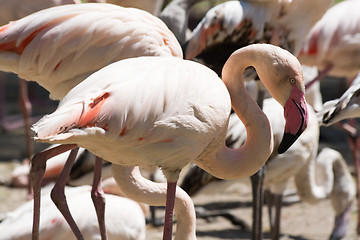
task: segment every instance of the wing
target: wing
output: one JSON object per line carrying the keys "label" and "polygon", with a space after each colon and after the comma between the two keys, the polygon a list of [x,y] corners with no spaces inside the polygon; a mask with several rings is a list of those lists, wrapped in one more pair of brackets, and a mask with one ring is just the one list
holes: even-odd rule
{"label": "wing", "polygon": [[109,4],[78,4],[59,6],[41,11],[0,28],[0,69],[17,73],[22,78],[36,81],[50,92],[52,97],[56,99],[62,98],[68,91],[95,71],[111,63],[121,59],[146,55],[165,56],[175,56],[182,57],[182,50],[175,37],[161,20],[146,12],[137,9],[125,8]]}
{"label": "wing", "polygon": [[232,52],[240,48],[253,43],[266,42],[270,42],[272,34],[267,23],[272,17],[275,11],[273,1],[229,1],[216,6],[208,11],[206,15],[193,31],[193,35],[188,42],[185,55],[186,59],[191,59],[196,58],[200,60],[220,74],[223,65]]}
{"label": "wing", "polygon": [[328,126],[345,119],[352,118],[356,118],[360,116],[360,75],[358,75],[349,88],[339,99],[329,101],[324,103],[324,107],[322,111],[318,113],[318,118],[323,125]]}

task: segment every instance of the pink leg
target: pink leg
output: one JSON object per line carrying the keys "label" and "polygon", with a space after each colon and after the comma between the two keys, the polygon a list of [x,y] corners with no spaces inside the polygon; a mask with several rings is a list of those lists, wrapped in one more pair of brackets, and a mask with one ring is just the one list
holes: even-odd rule
{"label": "pink leg", "polygon": [[333,64],[329,64],[324,70],[320,71],[318,75],[311,81],[305,85],[305,89],[309,89],[311,86],[312,85],[316,82],[320,80],[327,75],[329,71],[333,68]]}
{"label": "pink leg", "polygon": [[33,187],[34,203],[33,229],[32,236],[33,240],[39,240],[39,229],[40,217],[41,185],[43,176],[45,172],[46,166],[46,162],[47,160],[64,152],[77,148],[77,144],[71,144],[69,145],[61,145],[56,147],[39,153],[34,155],[32,159],[30,173],[31,182]]}
{"label": "pink leg", "polygon": [[75,161],[79,148],[77,147],[73,149],[72,149],[70,154],[67,160],[59,177],[56,182],[54,187],[51,192],[51,199],[52,199],[54,203],[62,214],[72,230],[77,239],[84,239],[80,231],[69,210],[66,198],[64,191],[66,183],[72,167]]}
{"label": "pink leg", "polygon": [[101,187],[101,183],[102,163],[102,159],[98,157],[96,157],[96,159],[94,169],[94,175],[92,188],[91,195],[95,208],[97,215],[101,237],[102,240],[106,240],[107,238],[106,234],[105,219],[105,202],[104,193]]}
{"label": "pink leg", "polygon": [[172,238],[173,217],[173,213],[175,201],[176,186],[176,182],[168,182],[167,185],[166,205],[165,212],[164,231],[163,234],[163,240],[171,240]]}
{"label": "pink leg", "polygon": [[28,95],[28,89],[27,84],[24,79],[19,79],[19,103],[20,107],[24,120],[25,133],[26,139],[27,152],[27,156],[30,160],[32,156],[34,151],[33,148],[33,143],[31,139],[30,128],[31,128],[31,124],[30,119],[32,110],[32,106],[29,100]]}

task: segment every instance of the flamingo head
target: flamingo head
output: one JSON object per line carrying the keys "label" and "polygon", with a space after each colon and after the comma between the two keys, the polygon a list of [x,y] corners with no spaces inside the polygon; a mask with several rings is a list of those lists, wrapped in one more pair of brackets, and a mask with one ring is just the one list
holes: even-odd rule
{"label": "flamingo head", "polygon": [[273,46],[268,49],[268,53],[262,56],[262,61],[263,66],[257,71],[260,78],[271,94],[284,108],[284,116],[286,121],[283,138],[278,148],[278,153],[280,154],[285,152],[297,139],[306,128],[308,123],[308,112],[305,97],[305,88],[301,66],[297,58],[287,51],[278,47]]}

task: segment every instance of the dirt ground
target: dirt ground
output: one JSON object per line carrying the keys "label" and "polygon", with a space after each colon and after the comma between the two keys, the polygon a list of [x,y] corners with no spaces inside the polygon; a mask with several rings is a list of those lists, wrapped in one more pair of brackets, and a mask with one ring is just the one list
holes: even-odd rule
{"label": "dirt ground", "polygon": [[[334,213],[331,207],[329,199],[314,205],[298,201],[296,195],[290,195],[285,198],[286,203],[283,208],[281,219],[281,226],[282,240],[289,239],[304,240],[302,239],[323,240],[327,239],[333,227]],[[251,227],[251,196],[249,179],[243,179],[236,181],[219,182],[209,186],[193,198],[195,205],[200,206],[208,210],[224,209],[244,221]],[[9,179],[11,171],[25,156],[25,146],[23,129],[21,128],[7,132],[4,131],[0,132],[0,180],[3,184],[0,187],[0,216],[15,209],[26,201],[26,190],[8,187],[6,184]],[[250,233],[242,230],[237,226],[232,225],[228,220],[222,217],[213,217],[215,218],[201,219],[197,219],[197,239],[202,240],[227,239],[250,239]],[[347,161],[352,172],[353,170],[353,165],[349,148],[346,137],[343,133],[335,128],[321,128],[321,147],[328,146],[340,151],[343,154]],[[7,82],[6,88],[7,112],[11,114],[18,113],[17,100],[16,94],[17,86],[14,82]],[[356,211],[357,209],[353,203],[350,225],[345,239],[358,239],[355,232],[355,228],[357,221]],[[35,104],[34,111],[34,115],[38,116],[51,111],[55,108],[56,102],[44,104]],[[147,239],[161,239],[162,227],[153,227],[148,224],[147,231]],[[264,239],[269,239],[269,226],[267,218],[267,208],[263,209],[263,217]],[[46,93],[37,87],[30,87],[34,90],[34,95],[41,95],[45,96],[42,100],[46,99]],[[326,88],[331,86],[329,86],[325,86],[321,89],[328,93],[325,100],[335,98],[340,92],[330,95]],[[44,145],[36,142],[35,149],[37,151],[43,149]],[[339,83],[334,82],[331,88],[340,89],[335,85]],[[162,211],[158,211],[157,216],[162,217]],[[293,192],[295,187],[290,187],[289,192]]]}

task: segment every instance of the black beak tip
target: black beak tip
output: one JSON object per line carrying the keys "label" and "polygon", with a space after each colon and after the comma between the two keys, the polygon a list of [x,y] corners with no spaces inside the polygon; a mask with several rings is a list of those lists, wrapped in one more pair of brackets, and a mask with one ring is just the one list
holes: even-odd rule
{"label": "black beak tip", "polygon": [[281,154],[287,151],[297,139],[299,137],[296,135],[288,133],[284,133],[283,139],[282,140],[278,148],[278,154]]}

